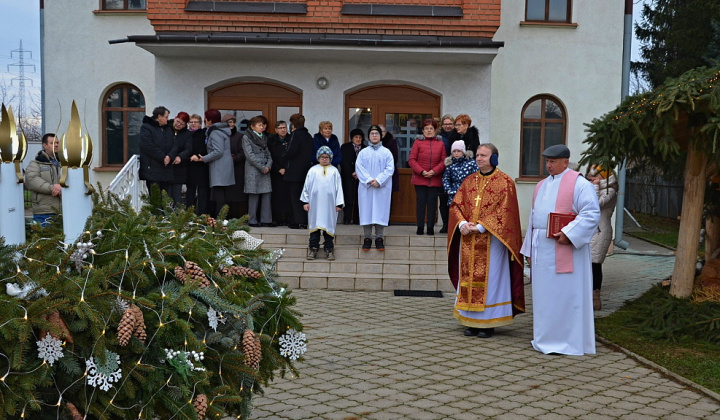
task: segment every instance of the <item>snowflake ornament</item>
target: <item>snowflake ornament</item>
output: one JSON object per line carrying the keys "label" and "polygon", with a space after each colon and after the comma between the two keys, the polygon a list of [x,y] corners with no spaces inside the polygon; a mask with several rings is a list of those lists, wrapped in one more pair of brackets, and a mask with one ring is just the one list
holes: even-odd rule
{"label": "snowflake ornament", "polygon": [[122,376],[122,370],[119,365],[120,363],[120,356],[113,352],[106,350],[106,360],[105,364],[99,365],[95,362],[93,357],[86,361],[87,375],[88,384],[99,388],[104,391],[108,391],[112,386],[111,384],[119,381]]}
{"label": "snowflake ornament", "polygon": [[280,354],[289,358],[290,360],[295,361],[307,351],[306,335],[291,328],[284,335],[279,338],[280,348]]}
{"label": "snowflake ornament", "polygon": [[210,307],[209,308],[207,313],[209,325],[214,331],[217,331],[218,323],[218,313],[214,308]]}
{"label": "snowflake ornament", "polygon": [[46,333],[44,338],[36,342],[38,349],[38,358],[42,359],[48,363],[52,366],[56,360],[64,357],[62,346],[62,342],[48,333]]}

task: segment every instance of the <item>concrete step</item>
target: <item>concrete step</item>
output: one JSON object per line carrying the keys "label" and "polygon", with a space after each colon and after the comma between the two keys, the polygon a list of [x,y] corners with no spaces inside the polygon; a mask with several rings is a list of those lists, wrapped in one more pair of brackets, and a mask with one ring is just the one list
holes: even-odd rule
{"label": "concrete step", "polygon": [[267,249],[284,249],[284,253],[277,265],[278,280],[287,284],[290,289],[370,290],[387,291],[398,289],[407,290],[440,290],[451,293],[454,291],[447,274],[446,234],[431,236],[415,234],[416,226],[390,226],[385,229],[384,235],[386,251],[379,251],[374,248],[365,252],[361,248],[363,239],[362,230],[359,226],[338,225],[335,237],[335,261],[327,261],[321,249],[316,260],[306,260],[309,235],[307,230],[290,229],[286,227],[264,228],[255,228],[249,233],[265,242],[261,245]]}

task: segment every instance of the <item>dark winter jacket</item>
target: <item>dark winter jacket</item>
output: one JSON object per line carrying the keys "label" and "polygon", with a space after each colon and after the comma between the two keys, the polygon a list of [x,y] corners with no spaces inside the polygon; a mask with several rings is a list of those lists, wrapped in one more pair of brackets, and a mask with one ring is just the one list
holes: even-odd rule
{"label": "dark winter jacket", "polygon": [[[197,162],[190,162],[188,169],[188,184],[209,186],[209,168],[206,163],[199,161]],[[207,154],[206,137],[206,129],[199,129],[191,133],[191,156],[203,156]]]}
{"label": "dark winter jacket", "polygon": [[226,194],[231,198],[227,201],[238,202],[242,202],[246,201],[246,194],[244,193],[245,177],[245,155],[242,145],[243,137],[243,133],[238,131],[236,126],[231,129],[230,142],[231,156],[233,161],[235,184],[227,187]]}
{"label": "dark winter jacket", "polygon": [[465,155],[460,158],[455,158],[450,156],[446,158],[445,163],[446,167],[442,178],[444,191],[448,194],[448,205],[450,204],[465,178],[470,175],[478,171],[478,167],[476,162],[472,157],[472,152],[468,151],[465,151]]}
{"label": "dark winter jacket", "polygon": [[283,180],[293,182],[304,182],[308,171],[313,164],[313,139],[305,126],[297,129],[289,134],[290,138],[286,156],[286,171]]}
{"label": "dark winter jacket", "polygon": [[268,147],[270,151],[273,163],[271,170],[271,173],[276,174],[281,169],[285,168],[287,163],[287,158],[286,156],[288,144],[290,137],[289,132],[284,139],[281,139],[278,134],[273,134],[268,137]]}
{"label": "dark winter jacket", "polygon": [[171,128],[170,130],[173,137],[173,148],[171,151],[171,155],[180,157],[181,161],[179,164],[173,165],[173,178],[172,182],[175,184],[185,184],[187,180],[188,169],[192,150],[192,133],[186,128],[184,128],[177,133],[173,128],[173,121],[171,119],[168,124]]}
{"label": "dark winter jacket", "polygon": [[[446,131],[441,129],[439,132],[438,136],[442,138],[444,144],[446,149],[446,154],[447,156],[451,156],[451,146],[452,144],[450,139],[455,135],[456,135],[456,133],[455,129],[449,130],[451,131]],[[474,149],[472,153],[475,153]]]}
{"label": "dark winter jacket", "polygon": [[[442,175],[445,168],[445,160],[446,156],[445,149],[443,142],[438,137],[427,138],[420,136],[413,144],[408,162],[409,166],[413,171],[411,182],[414,185],[437,187],[442,187]],[[427,178],[422,175],[422,171],[429,171],[434,170],[435,174],[432,178]]]}
{"label": "dark winter jacket", "polygon": [[167,125],[160,127],[157,120],[145,115],[140,132],[140,168],[139,173],[140,179],[156,182],[172,182],[174,174],[172,166],[164,163],[165,157],[169,156],[172,161],[171,151],[173,148],[173,137],[171,131],[171,127]]}
{"label": "dark winter jacket", "polygon": [[59,184],[60,174],[60,167],[57,160],[51,160],[44,150],[40,150],[34,160],[29,163],[24,176],[26,188],[31,192],[33,214],[55,214],[62,206],[62,201],[60,196],[52,196],[52,190],[55,184]]}
{"label": "dark winter jacket", "polygon": [[464,134],[454,133],[449,140],[449,144],[452,145],[452,143],[458,140],[463,140],[466,146],[466,150],[472,151],[475,154],[480,143],[479,138],[479,134],[478,129],[474,126],[470,126]]}
{"label": "dark winter jacket", "polygon": [[[344,143],[341,147],[342,158],[340,171],[342,182],[351,181],[354,179],[352,175],[355,171],[355,165],[357,158],[354,148],[353,142],[347,142],[349,143]],[[361,150],[367,146],[363,143],[361,146]]]}
{"label": "dark winter jacket", "polygon": [[319,148],[323,146],[326,146],[330,148],[333,154],[331,164],[337,168],[340,164],[342,159],[342,155],[338,138],[333,133],[330,138],[326,140],[321,133],[316,133],[313,138],[313,152],[312,161],[314,165],[318,163],[316,155]]}
{"label": "dark winter jacket", "polygon": [[387,148],[391,152],[396,170],[394,171],[392,181],[392,191],[394,192],[399,191],[400,184],[399,179],[399,171],[397,170],[398,166],[399,155],[398,140],[394,138],[390,132],[387,132],[385,136],[382,139],[382,145]]}

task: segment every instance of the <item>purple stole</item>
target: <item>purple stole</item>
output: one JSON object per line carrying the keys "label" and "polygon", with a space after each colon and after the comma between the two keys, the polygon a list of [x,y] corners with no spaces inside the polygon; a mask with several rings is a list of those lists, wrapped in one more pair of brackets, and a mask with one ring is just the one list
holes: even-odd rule
{"label": "purple stole", "polygon": [[[574,170],[570,170],[562,177],[556,200],[555,213],[572,213],[572,206],[574,194],[574,189],[577,178],[580,174]],[[556,273],[573,273],[573,244],[563,245],[556,240]],[[547,178],[541,181],[536,185],[533,196],[533,208],[538,191]]]}

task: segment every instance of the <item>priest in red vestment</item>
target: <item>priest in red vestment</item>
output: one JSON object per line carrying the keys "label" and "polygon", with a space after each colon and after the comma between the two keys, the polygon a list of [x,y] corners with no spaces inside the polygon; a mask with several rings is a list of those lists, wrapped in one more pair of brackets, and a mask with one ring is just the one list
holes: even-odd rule
{"label": "priest in red vestment", "polygon": [[448,272],[457,292],[453,315],[466,329],[464,335],[488,338],[494,334],[494,328],[512,324],[514,316],[525,311],[522,257],[520,253],[522,236],[515,182],[497,168],[498,150],[493,144],[487,143],[478,147],[476,157],[479,170],[465,179],[450,205],[450,216],[448,236]]}

